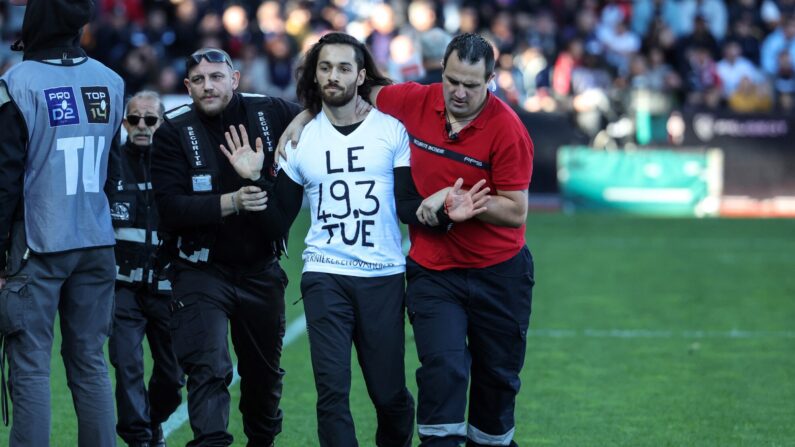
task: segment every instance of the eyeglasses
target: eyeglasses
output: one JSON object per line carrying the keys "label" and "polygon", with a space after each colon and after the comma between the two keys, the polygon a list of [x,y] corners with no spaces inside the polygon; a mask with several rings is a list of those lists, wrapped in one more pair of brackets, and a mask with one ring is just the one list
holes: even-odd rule
{"label": "eyeglasses", "polygon": [[160,119],[156,116],[140,116],[130,114],[132,115],[127,115],[126,120],[129,124],[133,126],[137,126],[142,118],[147,127],[151,127],[155,125]]}
{"label": "eyeglasses", "polygon": [[196,52],[189,56],[186,61],[186,71],[188,71],[192,68],[201,63],[201,60],[204,59],[211,63],[226,63],[231,68],[233,68],[232,63],[228,55],[220,50],[211,49],[201,52]]}

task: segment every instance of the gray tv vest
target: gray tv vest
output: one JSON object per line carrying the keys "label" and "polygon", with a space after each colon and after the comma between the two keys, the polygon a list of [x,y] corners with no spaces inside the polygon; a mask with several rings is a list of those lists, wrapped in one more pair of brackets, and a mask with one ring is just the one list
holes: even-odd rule
{"label": "gray tv vest", "polygon": [[99,62],[89,58],[80,58],[61,62],[25,61],[14,66],[0,78],[27,125],[28,142],[24,183],[24,212],[28,248],[37,253],[51,253],[84,248],[115,245],[107,197],[103,189],[107,176],[108,157],[113,139],[120,127],[123,113],[123,81],[119,76]]}

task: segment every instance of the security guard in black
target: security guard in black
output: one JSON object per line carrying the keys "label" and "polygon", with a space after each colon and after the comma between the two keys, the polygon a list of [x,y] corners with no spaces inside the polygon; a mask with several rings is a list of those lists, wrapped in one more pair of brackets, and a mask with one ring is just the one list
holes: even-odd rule
{"label": "security guard in black", "polygon": [[[171,330],[175,354],[188,377],[188,408],[195,439],[187,445],[232,445],[233,437],[227,430],[230,406],[228,387],[233,377],[233,368],[227,346],[227,327],[231,327],[231,337],[237,356],[241,387],[240,408],[248,445],[269,446],[281,429],[282,413],[279,407],[284,372],[279,366],[285,325],[284,295],[287,279],[277,260],[285,237],[265,217],[266,193],[272,183],[272,151],[285,127],[299,111],[298,106],[279,99],[234,93],[240,77],[228,56],[220,50],[202,49],[188,57],[186,86],[194,102],[166,113],[165,121],[155,134],[152,167],[152,177],[160,218],[160,232],[168,231],[172,263],[172,286],[173,294]],[[251,138],[262,138],[267,155],[260,177],[256,182],[244,179],[235,172],[220,150],[229,126],[246,126]]]}

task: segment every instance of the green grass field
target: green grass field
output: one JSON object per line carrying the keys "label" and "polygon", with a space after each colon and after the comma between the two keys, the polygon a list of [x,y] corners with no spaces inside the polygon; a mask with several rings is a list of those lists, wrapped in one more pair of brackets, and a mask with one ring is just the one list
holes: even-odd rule
{"label": "green grass field", "polygon": [[[525,446],[795,446],[795,220],[725,220],[651,219],[598,215],[530,214],[526,236],[536,262],[536,285],[526,361],[516,411],[516,442]],[[314,406],[315,398],[305,334],[284,349],[283,366],[287,370],[282,405],[285,414],[284,431],[276,443],[281,446],[317,446]],[[57,348],[53,364],[53,446],[76,446],[76,423]],[[284,264],[291,281],[288,293],[288,322],[302,315],[302,304],[291,305],[299,296],[300,252],[308,218],[304,213],[292,230],[290,257]],[[361,446],[374,446],[374,414],[356,365],[351,401]],[[418,364],[410,329],[407,336],[406,377],[415,394],[414,372]],[[234,389],[231,429],[237,445],[245,445]],[[182,446],[192,437],[187,423],[168,438],[170,446]],[[8,428],[0,428],[0,445],[5,445]]]}

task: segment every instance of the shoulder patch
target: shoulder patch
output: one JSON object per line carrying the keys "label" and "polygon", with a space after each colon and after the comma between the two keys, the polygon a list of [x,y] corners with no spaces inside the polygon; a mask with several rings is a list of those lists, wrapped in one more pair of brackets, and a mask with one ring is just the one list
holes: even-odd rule
{"label": "shoulder patch", "polygon": [[186,105],[183,105],[169,111],[165,114],[168,119],[173,119],[190,111],[191,110],[190,106]]}
{"label": "shoulder patch", "polygon": [[4,105],[6,103],[11,101],[10,95],[7,88],[6,84],[4,81],[0,81],[0,106]]}

